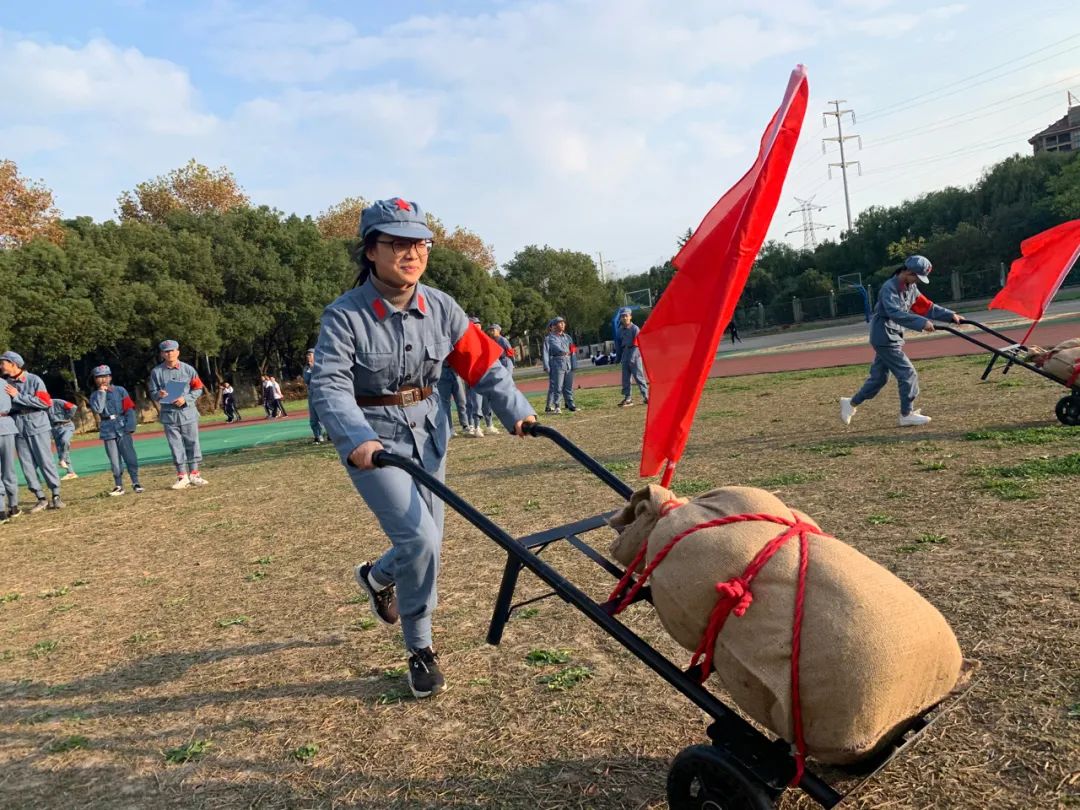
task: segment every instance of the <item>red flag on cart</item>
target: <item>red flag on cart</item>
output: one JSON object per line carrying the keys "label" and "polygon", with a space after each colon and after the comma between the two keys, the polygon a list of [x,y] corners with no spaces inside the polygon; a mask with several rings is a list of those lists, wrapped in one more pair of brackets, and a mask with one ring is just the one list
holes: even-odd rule
{"label": "red flag on cart", "polygon": [[751,268],[771,222],[803,123],[808,97],[808,83],[803,65],[792,71],[783,101],[763,134],[757,158],[750,170],[715,204],[673,261],[677,271],[639,334],[638,342],[651,387],[639,472],[643,477],[656,475],[666,463],[662,484],[667,485],[686,445],[697,404],[720,341],[742,293]]}
{"label": "red flag on cart", "polygon": [[[1055,295],[1080,255],[1080,219],[1064,223],[1027,239],[1021,243],[1021,257],[1013,262],[1004,287],[989,304],[990,309],[1004,309],[1032,319],[1036,323],[1042,318],[1048,305]],[[1026,342],[1034,327],[1034,322],[1022,342]]]}

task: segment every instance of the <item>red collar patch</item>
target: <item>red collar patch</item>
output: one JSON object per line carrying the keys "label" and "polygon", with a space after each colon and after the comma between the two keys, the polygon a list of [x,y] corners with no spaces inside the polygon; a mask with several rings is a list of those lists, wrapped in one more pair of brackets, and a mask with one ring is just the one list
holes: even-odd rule
{"label": "red collar patch", "polygon": [[417,307],[421,313],[427,314],[427,309],[425,300],[423,295],[418,292],[416,295],[416,301]]}
{"label": "red collar patch", "polygon": [[371,303],[372,308],[376,316],[379,320],[383,320],[387,315],[387,309],[381,298],[374,298]]}

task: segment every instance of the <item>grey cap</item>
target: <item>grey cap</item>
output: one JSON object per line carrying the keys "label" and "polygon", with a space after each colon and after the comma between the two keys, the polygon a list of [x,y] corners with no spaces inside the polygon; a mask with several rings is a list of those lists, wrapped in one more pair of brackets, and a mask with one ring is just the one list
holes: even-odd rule
{"label": "grey cap", "polygon": [[363,210],[360,221],[360,238],[366,238],[370,232],[377,231],[392,236],[410,239],[429,239],[433,237],[433,233],[427,226],[425,214],[417,204],[398,197],[385,200],[379,200]]}
{"label": "grey cap", "polygon": [[623,307],[618,310],[618,318],[625,314],[632,315],[632,310],[628,307]]}
{"label": "grey cap", "polygon": [[179,350],[179,345],[177,341],[171,339],[167,339],[162,341],[159,345],[159,351],[166,351]]}
{"label": "grey cap", "polygon": [[313,348],[309,348],[306,353],[307,354],[311,354],[312,356],[315,352],[315,349]]}
{"label": "grey cap", "polygon": [[488,330],[491,331],[497,330],[501,332],[502,331],[502,327],[498,323],[494,323],[488,326]]}
{"label": "grey cap", "polygon": [[556,316],[548,322],[548,328],[554,327],[557,323],[561,322],[565,323],[565,319],[561,316]]}
{"label": "grey cap", "polygon": [[904,268],[909,271],[915,273],[919,281],[925,284],[929,282],[929,275],[932,270],[932,264],[926,257],[919,255],[911,255],[905,261]]}
{"label": "grey cap", "polygon": [[98,366],[94,367],[92,371],[92,376],[96,378],[98,377],[111,376],[111,370],[109,366],[103,364]]}
{"label": "grey cap", "polygon": [[469,320],[470,323],[478,324],[482,323],[479,317],[475,316],[469,316],[468,320]]}
{"label": "grey cap", "polygon": [[16,352],[9,350],[0,355],[0,360],[7,360],[15,364],[20,368],[25,368],[24,358]]}

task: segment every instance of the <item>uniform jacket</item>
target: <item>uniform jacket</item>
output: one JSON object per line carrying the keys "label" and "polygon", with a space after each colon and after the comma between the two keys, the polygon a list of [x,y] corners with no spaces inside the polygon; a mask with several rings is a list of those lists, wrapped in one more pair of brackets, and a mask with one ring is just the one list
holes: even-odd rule
{"label": "uniform jacket", "polygon": [[638,353],[637,344],[637,339],[640,332],[640,327],[632,323],[627,328],[620,324],[616,331],[616,359],[625,362],[632,362]]}
{"label": "uniform jacket", "polygon": [[20,392],[12,398],[11,415],[14,419],[19,435],[27,437],[50,431],[51,426],[48,412],[53,402],[41,378],[36,375],[23,371],[20,376],[7,381]]}
{"label": "uniform jacket", "polygon": [[7,392],[0,387],[0,436],[15,436],[18,432],[14,419],[9,415],[12,407],[12,401]]}
{"label": "uniform jacket", "polygon": [[494,338],[495,342],[503,349],[503,353],[499,358],[499,362],[507,369],[512,371],[514,367],[514,354],[512,346],[508,340],[500,334],[498,337]]}
{"label": "uniform jacket", "polygon": [[60,399],[53,399],[48,412],[50,423],[54,426],[70,421],[77,410],[77,406],[73,403]]}
{"label": "uniform jacket", "polygon": [[[148,386],[151,399],[160,404],[160,420],[163,425],[170,425],[194,422],[198,421],[198,412],[194,401],[204,393],[204,386],[195,369],[186,363],[180,362],[176,368],[170,368],[164,363],[159,364],[152,370]],[[185,383],[184,394],[185,404],[181,407],[160,401],[159,392],[166,389],[165,383],[172,381],[181,381]]]}
{"label": "uniform jacket", "polygon": [[576,351],[569,333],[556,334],[552,332],[547,334],[544,341],[542,355],[544,370],[550,371],[552,360],[565,357],[570,359],[571,363],[569,367],[573,367],[573,362]]}
{"label": "uniform jacket", "polygon": [[878,295],[870,325],[870,343],[875,346],[904,345],[904,328],[920,331],[924,328],[928,320],[949,320],[954,315],[953,311],[937,305],[921,294],[914,283],[903,288],[898,275],[894,275],[884,283]]}
{"label": "uniform jacket", "polygon": [[419,457],[426,468],[435,469],[444,455],[449,437],[449,425],[444,415],[440,417],[440,394],[408,406],[358,406],[355,397],[389,395],[406,386],[437,387],[445,360],[467,384],[489,398],[494,412],[508,430],[535,411],[514,385],[509,372],[497,361],[502,349],[469,320],[458,304],[445,293],[418,283],[411,302],[401,311],[384,300],[369,279],[332,302],[323,313],[309,397],[343,461],[362,442],[377,440],[392,451]]}
{"label": "uniform jacket", "polygon": [[103,440],[120,438],[123,432],[134,433],[136,428],[136,419],[135,404],[124,387],[111,385],[104,391],[98,389],[92,392],[89,399],[90,410],[100,416],[100,436]]}

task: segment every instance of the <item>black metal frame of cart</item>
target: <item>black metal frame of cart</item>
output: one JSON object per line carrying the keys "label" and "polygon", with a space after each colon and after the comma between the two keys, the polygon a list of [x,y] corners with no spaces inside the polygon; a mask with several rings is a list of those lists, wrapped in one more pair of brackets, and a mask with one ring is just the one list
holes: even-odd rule
{"label": "black metal frame of cart", "polygon": [[[713,719],[706,731],[712,743],[685,748],[674,760],[666,784],[671,808],[771,808],[789,784],[796,770],[790,744],[782,739],[771,740],[699,683],[697,666],[683,671],[614,616],[615,603],[597,603],[538,556],[553,542],[567,542],[617,579],[625,572],[580,539],[580,535],[606,525],[607,513],[521,538],[514,538],[412,460],[382,450],[374,455],[375,466],[400,468],[442,500],[507,552],[507,561],[486,640],[496,646],[513,611],[523,606],[556,595],[579,610]],[[525,424],[526,433],[549,438],[626,500],[633,490],[559,432],[541,424]],[[823,807],[832,808],[845,797],[807,767],[797,786]],[[552,589],[550,593],[514,604],[513,599],[520,570],[529,570]],[[929,712],[913,720],[901,739],[871,765],[877,770],[898,750],[911,742],[915,735],[929,724]],[[637,599],[651,599],[647,586],[640,591]]]}
{"label": "black metal frame of cart", "polygon": [[1020,357],[1021,352],[1030,350],[1027,346],[1013,342],[1009,337],[979,322],[963,318],[960,324],[974,326],[1006,343],[1005,347],[995,347],[972,335],[947,325],[938,325],[936,329],[941,329],[981,347],[991,353],[991,357],[980,378],[986,380],[999,358],[1007,361],[1002,374],[1007,374],[1012,365],[1018,365],[1069,389],[1071,393],[1060,399],[1055,408],[1055,415],[1062,424],[1070,426],[1080,425],[1080,384],[1070,385]]}

